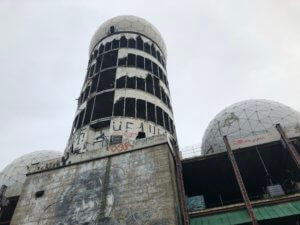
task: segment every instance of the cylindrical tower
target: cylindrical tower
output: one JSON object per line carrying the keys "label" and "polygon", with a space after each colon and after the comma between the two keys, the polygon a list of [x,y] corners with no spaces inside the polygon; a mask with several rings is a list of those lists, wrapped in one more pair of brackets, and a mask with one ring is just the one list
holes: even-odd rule
{"label": "cylindrical tower", "polygon": [[110,144],[125,142],[130,142],[138,138],[149,137],[155,135],[167,133],[176,141],[176,136],[166,69],[166,46],[158,30],[148,22],[141,18],[133,16],[118,16],[107,21],[97,30],[92,39],[89,52],[90,57],[89,60],[87,74],[78,101],[78,106],[70,137],[66,151],[71,153],[76,152],[84,152],[90,150],[94,150]]}

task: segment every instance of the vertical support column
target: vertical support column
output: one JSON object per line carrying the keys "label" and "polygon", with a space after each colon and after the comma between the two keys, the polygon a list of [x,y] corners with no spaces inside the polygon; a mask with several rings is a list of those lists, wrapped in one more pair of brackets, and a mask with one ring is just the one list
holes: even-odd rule
{"label": "vertical support column", "polygon": [[280,135],[283,142],[285,146],[284,146],[289,152],[295,162],[298,169],[299,171],[300,167],[300,160],[299,155],[293,144],[290,141],[286,134],[282,128],[280,124],[276,124],[276,128]]}
{"label": "vertical support column", "polygon": [[179,150],[178,148],[173,152],[175,152],[174,155],[176,165],[177,177],[177,181],[180,194],[180,198],[181,210],[183,214],[184,224],[185,225],[189,225],[189,215],[188,215],[186,199],[185,194],[183,181],[182,172],[182,165],[179,156]]}
{"label": "vertical support column", "polygon": [[223,138],[227,150],[228,156],[228,157],[232,165],[239,187],[243,197],[244,202],[246,206],[246,208],[251,219],[253,225],[258,225],[258,223],[255,216],[254,211],[253,209],[247,193],[242,177],[239,170],[238,166],[231,148],[226,135]]}

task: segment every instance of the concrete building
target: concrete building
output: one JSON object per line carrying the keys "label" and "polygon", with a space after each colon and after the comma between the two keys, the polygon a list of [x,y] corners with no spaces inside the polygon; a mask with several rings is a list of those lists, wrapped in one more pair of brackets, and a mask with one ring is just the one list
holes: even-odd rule
{"label": "concrete building", "polygon": [[221,111],[209,124],[202,141],[202,147],[180,152],[178,148],[166,68],[167,53],[165,43],[156,28],[143,19],[132,16],[121,16],[107,20],[95,33],[90,44],[88,69],[80,95],[70,137],[63,155],[53,151],[39,151],[21,157],[10,164],[0,174],[0,225],[133,225],[183,225],[272,224],[300,225],[300,176],[299,172],[300,130],[300,113],[280,103],[264,100],[249,100],[237,103]]}

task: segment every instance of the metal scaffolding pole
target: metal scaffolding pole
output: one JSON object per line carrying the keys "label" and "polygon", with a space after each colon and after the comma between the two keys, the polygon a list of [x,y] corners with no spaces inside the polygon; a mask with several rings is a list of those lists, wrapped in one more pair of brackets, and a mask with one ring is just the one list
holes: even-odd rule
{"label": "metal scaffolding pole", "polygon": [[227,136],[224,136],[223,139],[227,150],[228,156],[229,159],[232,165],[240,190],[242,194],[245,205],[252,222],[253,225],[258,225],[258,223],[255,216],[254,211],[248,196],[243,180],[239,170],[238,166],[231,148],[228,140]]}
{"label": "metal scaffolding pole", "polygon": [[295,162],[298,169],[299,171],[300,167],[300,158],[298,153],[294,146],[290,141],[286,134],[282,128],[280,124],[276,124],[276,128],[280,135],[285,148],[287,149]]}

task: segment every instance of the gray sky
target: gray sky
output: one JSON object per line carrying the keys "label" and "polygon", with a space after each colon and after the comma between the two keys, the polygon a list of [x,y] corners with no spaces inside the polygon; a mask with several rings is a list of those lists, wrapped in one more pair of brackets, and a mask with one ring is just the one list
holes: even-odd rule
{"label": "gray sky", "polygon": [[160,0],[144,1],[139,0],[133,1],[116,0],[112,1],[44,0],[0,0],[0,102],[1,106],[0,117],[0,144],[1,148],[0,169],[23,154],[38,150],[64,150],[74,117],[77,98],[84,80],[88,59],[88,48],[91,37],[99,26],[106,20],[117,15],[130,14],[145,18],[160,30],[168,47],[168,56],[167,67],[177,130],[180,146],[187,146],[200,143],[205,129],[209,122],[223,108],[235,102],[251,98],[262,98],[278,101],[300,111],[299,89],[300,81],[300,1],[290,0],[226,0],[164,1]]}

